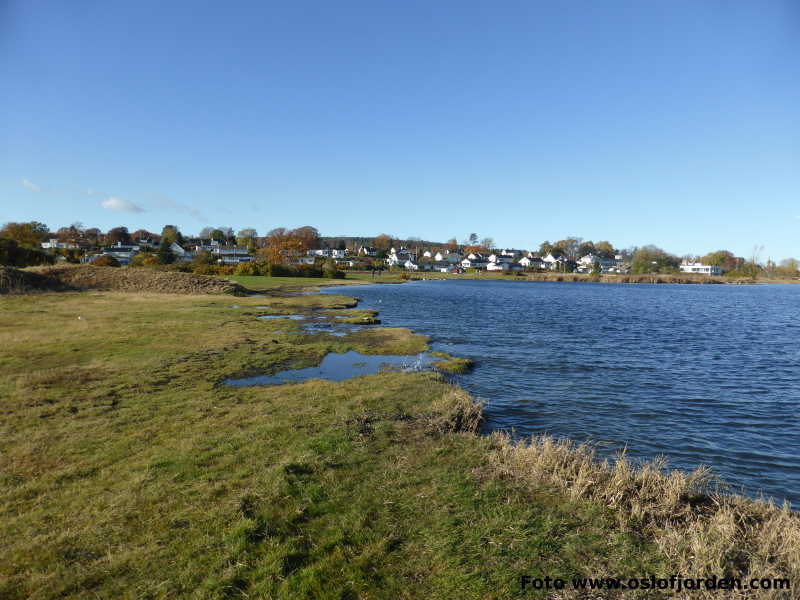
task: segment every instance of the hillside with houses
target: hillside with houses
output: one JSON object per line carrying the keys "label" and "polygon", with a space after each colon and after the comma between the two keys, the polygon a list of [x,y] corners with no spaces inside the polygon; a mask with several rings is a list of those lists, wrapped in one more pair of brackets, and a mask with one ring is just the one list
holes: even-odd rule
{"label": "hillside with houses", "polygon": [[[175,225],[166,225],[159,235],[142,229],[131,233],[123,226],[104,232],[75,225],[52,232],[43,223],[6,223],[0,233],[0,264],[19,266],[64,262],[118,266],[184,265],[185,269],[208,274],[307,274],[312,270],[330,273],[349,270],[372,271],[430,272],[453,274],[547,272],[609,275],[635,273],[680,273],[711,276],[727,274],[748,277],[765,276],[798,277],[798,260],[787,259],[778,264],[771,261],[761,262],[756,254],[747,260],[723,249],[702,256],[692,255],[677,256],[653,245],[621,249],[606,241],[593,242],[572,236],[555,242],[544,241],[532,249],[498,248],[490,237],[479,240],[475,233],[460,243],[455,238],[443,243],[415,239],[401,240],[386,234],[373,237],[321,237],[315,227],[308,226],[295,229],[275,228],[262,237],[251,227],[235,233],[232,228],[206,228],[197,236],[184,236]],[[272,270],[265,269],[264,265],[275,266]]]}

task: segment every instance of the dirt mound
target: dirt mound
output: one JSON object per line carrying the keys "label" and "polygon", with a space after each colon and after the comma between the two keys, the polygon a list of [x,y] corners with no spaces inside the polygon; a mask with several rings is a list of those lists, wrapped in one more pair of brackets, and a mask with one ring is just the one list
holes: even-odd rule
{"label": "dirt mound", "polygon": [[160,271],[148,268],[127,268],[99,267],[88,265],[63,265],[52,267],[42,267],[35,270],[36,274],[59,281],[63,285],[72,289],[80,289],[189,294],[223,294],[244,295],[247,290],[238,284],[229,281],[208,276],[171,271]]}
{"label": "dirt mound", "polygon": [[69,287],[58,279],[39,273],[17,269],[12,267],[8,267],[0,266],[0,294],[7,294],[11,293],[16,294],[27,293],[37,291],[63,291]]}

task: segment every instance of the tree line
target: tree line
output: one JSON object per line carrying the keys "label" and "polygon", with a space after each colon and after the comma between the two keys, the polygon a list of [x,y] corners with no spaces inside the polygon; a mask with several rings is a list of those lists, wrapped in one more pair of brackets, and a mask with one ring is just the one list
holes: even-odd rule
{"label": "tree line", "polygon": [[[471,233],[460,240],[455,236],[444,242],[433,242],[414,237],[404,239],[385,233],[371,237],[322,237],[314,226],[305,226],[293,229],[277,227],[260,236],[255,228],[248,227],[236,231],[230,227],[204,227],[195,238],[184,236],[177,225],[167,224],[157,233],[142,229],[131,232],[123,225],[104,232],[97,228],[87,228],[80,221],[52,232],[46,224],[37,221],[5,223],[0,231],[0,265],[23,266],[52,263],[56,254],[60,254],[70,262],[78,262],[83,251],[105,246],[137,244],[143,245],[141,256],[137,256],[137,262],[144,264],[167,264],[176,260],[170,249],[172,242],[182,246],[188,241],[213,241],[221,245],[245,248],[258,259],[269,264],[287,264],[295,257],[321,247],[356,250],[363,245],[373,248],[379,261],[386,256],[392,247],[404,246],[420,250],[471,253],[490,253],[497,250],[493,238]],[[740,257],[727,250],[718,250],[701,256],[693,255],[678,256],[654,245],[618,249],[608,240],[595,242],[572,236],[553,242],[545,241],[533,246],[541,257],[549,255],[562,259],[567,268],[581,257],[588,255],[608,259],[617,258],[630,265],[631,272],[639,274],[654,273],[677,273],[683,259],[718,266],[729,275],[747,277],[797,277],[800,266],[798,259],[790,258],[778,262],[760,260],[761,246],[755,246],[750,257]],[[81,245],[78,249],[65,248],[47,252],[41,248],[41,242],[53,238],[62,243]],[[212,264],[213,260],[209,252],[199,252],[194,260],[201,264]]]}

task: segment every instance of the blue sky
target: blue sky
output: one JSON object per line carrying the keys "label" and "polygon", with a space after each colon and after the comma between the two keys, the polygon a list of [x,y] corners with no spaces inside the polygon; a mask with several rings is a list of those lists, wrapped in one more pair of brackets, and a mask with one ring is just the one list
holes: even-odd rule
{"label": "blue sky", "polygon": [[763,245],[762,259],[800,255],[800,4],[795,0],[624,0],[544,2],[394,1],[289,2],[75,1],[6,0],[0,3],[0,221],[41,219],[53,229],[77,220],[104,229],[120,225],[157,230],[169,222],[192,234],[207,225],[256,228],[261,234],[274,227],[314,225],[325,235],[386,233],[442,240],[475,232],[505,246],[530,247],[569,235],[610,240],[620,247],[654,243],[680,255],[726,248],[748,257],[755,245]]}

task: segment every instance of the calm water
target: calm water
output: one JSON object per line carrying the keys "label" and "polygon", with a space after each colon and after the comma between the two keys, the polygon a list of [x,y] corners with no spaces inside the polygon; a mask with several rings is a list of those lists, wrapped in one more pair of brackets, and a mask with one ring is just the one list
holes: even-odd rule
{"label": "calm water", "polygon": [[673,467],[690,469],[702,463],[710,466],[729,483],[800,505],[800,286],[627,285],[474,281],[422,281],[399,285],[375,285],[326,291],[361,296],[363,307],[379,309],[383,326],[406,326],[433,338],[433,349],[475,359],[478,365],[472,374],[458,377],[461,386],[487,402],[488,428],[514,429],[518,434],[545,433],[598,443],[601,451],[612,453],[626,446],[631,457],[645,459],[664,454]]}
{"label": "calm water", "polygon": [[404,355],[367,355],[352,351],[340,354],[330,353],[323,358],[320,365],[306,368],[285,370],[272,375],[262,375],[250,377],[229,379],[224,382],[228,385],[232,385],[237,387],[258,385],[279,385],[285,383],[296,383],[305,381],[309,379],[324,379],[332,381],[341,381],[349,378],[376,373],[386,370],[419,370],[427,367],[437,359],[425,353],[410,356]]}

